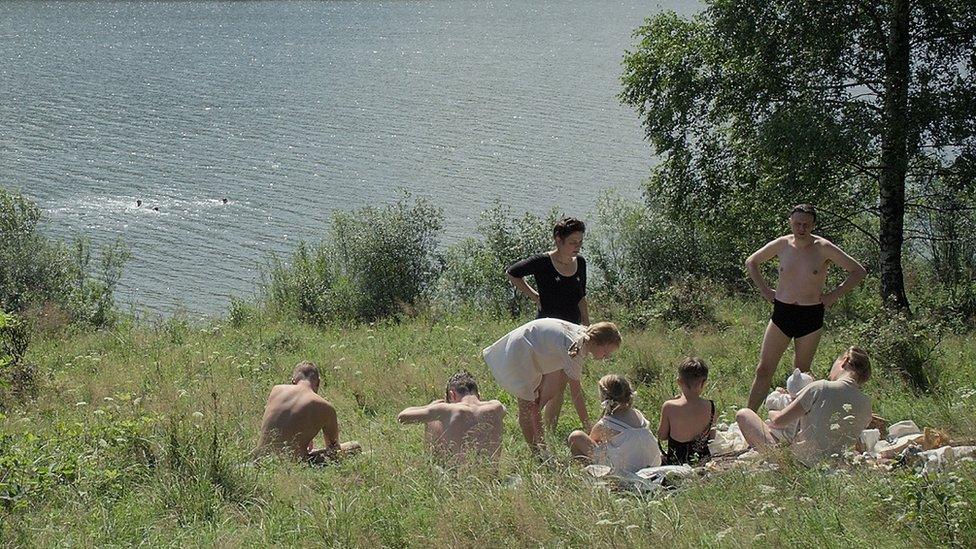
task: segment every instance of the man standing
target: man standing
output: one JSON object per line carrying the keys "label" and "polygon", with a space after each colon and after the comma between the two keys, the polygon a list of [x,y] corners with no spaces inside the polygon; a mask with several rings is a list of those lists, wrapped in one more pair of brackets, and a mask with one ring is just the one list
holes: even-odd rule
{"label": "man standing", "polygon": [[400,423],[425,423],[426,439],[432,450],[440,456],[451,461],[465,462],[472,453],[496,461],[501,451],[502,422],[506,411],[504,406],[497,400],[481,401],[476,382],[470,373],[463,371],[457,373],[448,381],[445,400],[436,400],[427,405],[406,408],[396,417]]}
{"label": "man standing", "polygon": [[[298,364],[293,371],[291,384],[276,385],[271,390],[264,413],[258,446],[254,453],[256,456],[272,452],[279,452],[310,463],[323,463],[351,454],[360,452],[361,448],[358,442],[338,443],[339,431],[336,410],[330,403],[317,394],[320,383],[320,377],[316,366],[311,362],[306,361]],[[318,449],[313,449],[313,439],[321,430],[323,434],[325,447]]]}
{"label": "man standing", "polygon": [[[780,237],[768,243],[750,256],[745,263],[750,276],[764,298],[773,304],[773,312],[762,342],[759,362],[749,396],[748,408],[756,411],[764,400],[777,366],[791,339],[794,343],[794,367],[804,372],[809,371],[821,337],[825,308],[832,305],[864,279],[866,271],[859,263],[829,241],[812,233],[816,225],[816,210],[811,204],[801,204],[794,207],[789,218],[792,234]],[[840,286],[829,292],[823,292],[828,268],[831,261],[848,272],[848,276]],[[768,286],[760,271],[760,265],[776,256],[779,260],[778,279],[775,291]]]}

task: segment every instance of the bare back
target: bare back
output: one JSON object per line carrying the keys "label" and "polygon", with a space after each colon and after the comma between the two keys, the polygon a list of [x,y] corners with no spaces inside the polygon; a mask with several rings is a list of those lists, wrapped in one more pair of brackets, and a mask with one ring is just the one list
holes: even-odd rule
{"label": "bare back", "polygon": [[426,438],[435,451],[445,457],[464,461],[470,453],[493,459],[500,455],[502,430],[502,423],[505,413],[505,407],[497,400],[483,401],[467,397],[460,402],[438,404],[438,419],[427,423]]}
{"label": "bare back", "polygon": [[336,422],[336,414],[333,406],[305,385],[278,385],[272,388],[264,412],[257,452],[280,451],[298,458],[307,457],[309,445],[317,434]]}
{"label": "bare back", "polygon": [[[668,428],[667,437],[679,442],[687,442],[693,440],[710,428],[714,420],[711,401],[700,398],[690,401],[683,396],[679,397],[668,401],[662,407],[662,415],[666,417]],[[660,433],[663,439],[665,434]]]}

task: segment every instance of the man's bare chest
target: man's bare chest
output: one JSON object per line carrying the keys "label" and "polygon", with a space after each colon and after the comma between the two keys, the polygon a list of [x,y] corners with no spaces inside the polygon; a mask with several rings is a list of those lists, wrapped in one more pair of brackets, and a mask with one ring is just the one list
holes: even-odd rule
{"label": "man's bare chest", "polygon": [[826,258],[821,254],[819,249],[814,246],[810,246],[806,248],[796,248],[792,246],[788,246],[779,255],[779,272],[781,276],[798,277],[818,278],[823,276],[828,265]]}

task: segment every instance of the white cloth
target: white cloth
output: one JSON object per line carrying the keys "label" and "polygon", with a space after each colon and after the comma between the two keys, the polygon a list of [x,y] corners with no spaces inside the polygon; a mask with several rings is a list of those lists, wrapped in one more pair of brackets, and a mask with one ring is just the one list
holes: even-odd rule
{"label": "white cloth", "polygon": [[797,397],[797,401],[806,413],[799,421],[799,431],[791,448],[798,460],[809,466],[834,454],[841,455],[846,447],[852,446],[871,419],[871,399],[861,392],[856,382],[848,377],[837,381],[818,380],[805,387]]}
{"label": "white cloth", "polygon": [[569,357],[569,349],[585,334],[585,327],[554,318],[540,318],[527,323],[513,330],[483,350],[483,357],[500,386],[520,399],[528,401],[535,401],[543,375],[561,370],[571,379],[579,380],[582,373],[583,357],[582,352],[575,357]]}
{"label": "white cloth", "polygon": [[619,432],[608,441],[598,444],[594,450],[593,459],[595,464],[610,466],[615,474],[631,474],[645,468],[660,466],[662,459],[657,439],[650,431],[648,422],[641,412],[634,410],[638,416],[641,423],[639,427],[634,427],[611,416],[605,416],[596,422],[604,427]]}
{"label": "white cloth", "polygon": [[741,433],[738,424],[733,424],[729,426],[721,424],[716,427],[715,436],[708,444],[709,451],[712,457],[722,455],[740,452],[748,448],[748,444]]}
{"label": "white cloth", "polygon": [[793,373],[788,378],[786,382],[786,388],[791,397],[795,398],[801,390],[814,381],[813,377],[806,373],[802,372],[796,367]]}

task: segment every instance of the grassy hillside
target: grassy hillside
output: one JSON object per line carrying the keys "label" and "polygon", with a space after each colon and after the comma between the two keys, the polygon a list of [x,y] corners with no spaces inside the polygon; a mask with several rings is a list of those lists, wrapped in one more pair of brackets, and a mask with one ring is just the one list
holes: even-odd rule
{"label": "grassy hillside", "polygon": [[[36,335],[27,358],[37,366],[39,393],[35,402],[7,409],[0,432],[0,537],[5,545],[226,545],[431,546],[673,546],[849,546],[862,543],[880,547],[976,544],[976,468],[970,463],[939,477],[922,478],[903,468],[889,473],[859,468],[846,471],[808,470],[776,455],[777,471],[731,472],[685,482],[679,489],[651,497],[615,492],[595,484],[570,463],[562,440],[575,426],[575,414],[567,403],[553,447],[558,460],[542,465],[531,458],[517,427],[515,402],[495,386],[479,352],[516,323],[482,318],[418,318],[400,323],[324,329],[273,319],[254,311],[200,327],[176,318],[155,326],[124,324],[108,332]],[[622,350],[609,362],[588,362],[585,371],[591,415],[597,414],[596,379],[613,370],[640,380],[636,404],[656,423],[661,402],[676,393],[673,366],[680,357],[695,353],[710,362],[712,373],[705,395],[715,399],[725,422],[746,398],[765,320],[765,306],[725,301],[718,312],[725,329],[688,332],[653,323],[644,331],[625,330]],[[342,438],[362,441],[365,454],[338,466],[314,468],[273,459],[248,463],[267,392],[273,384],[284,382],[296,361],[313,359],[324,373],[321,393],[339,409]],[[438,398],[449,375],[464,367],[481,381],[483,397],[501,399],[509,407],[501,469],[445,470],[425,457],[421,428],[398,426],[394,417],[401,408]],[[876,365],[876,375],[866,387],[880,415],[948,429],[954,437],[976,438],[976,340],[955,335],[942,341],[938,357],[943,372],[931,394],[912,394],[898,376]],[[855,341],[835,327],[824,339],[813,370],[823,376],[836,353]],[[786,359],[776,377],[781,382],[787,371]]]}

